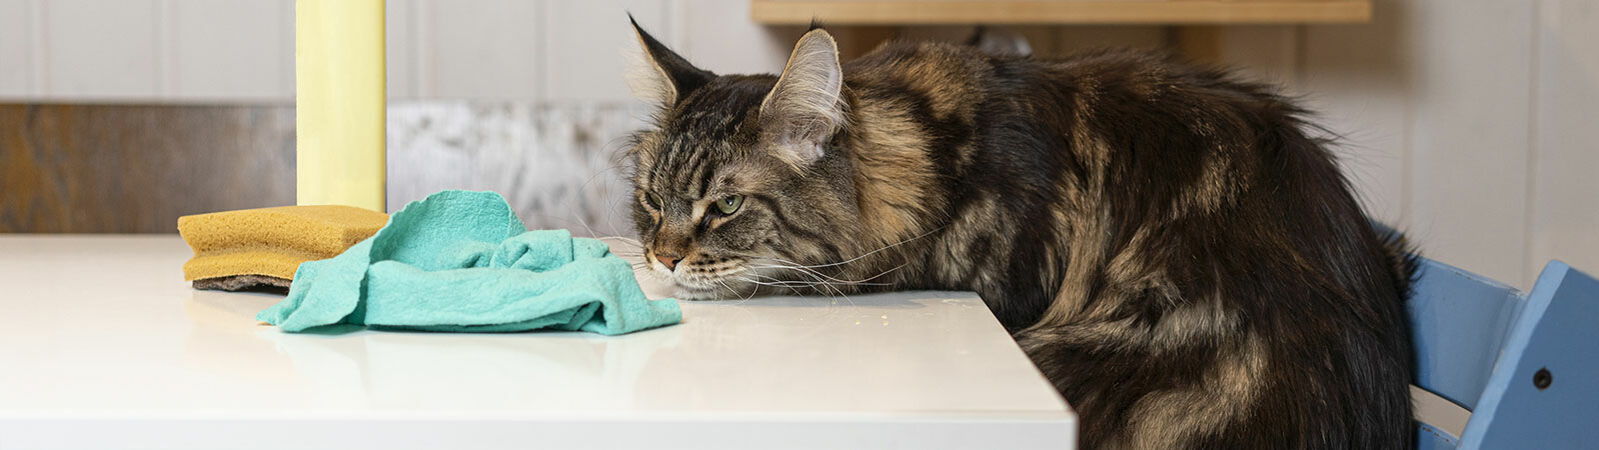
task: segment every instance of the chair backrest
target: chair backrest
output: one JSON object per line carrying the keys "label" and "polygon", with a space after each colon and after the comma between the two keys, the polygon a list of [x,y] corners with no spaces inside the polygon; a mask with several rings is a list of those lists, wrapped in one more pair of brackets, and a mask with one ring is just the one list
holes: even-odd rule
{"label": "chair backrest", "polygon": [[1456,449],[1470,413],[1487,385],[1500,349],[1510,332],[1511,326],[1525,303],[1520,292],[1509,286],[1436,261],[1422,259],[1412,297],[1408,303],[1417,362],[1416,385],[1436,396],[1415,395],[1418,424],[1418,450]]}
{"label": "chair backrest", "polygon": [[1554,260],[1545,267],[1514,323],[1493,371],[1461,439],[1461,449],[1599,449],[1599,347],[1599,280]]}
{"label": "chair backrest", "polygon": [[1514,288],[1451,266],[1430,260],[1422,260],[1409,305],[1417,363],[1417,385],[1469,409],[1475,409],[1479,397],[1486,386],[1494,364],[1515,319],[1525,304],[1521,293]]}
{"label": "chair backrest", "polygon": [[[1418,449],[1540,448],[1595,448],[1599,443],[1586,424],[1599,424],[1599,359],[1589,347],[1599,343],[1599,282],[1557,261],[1548,264],[1531,294],[1525,295],[1507,285],[1434,261],[1424,259],[1409,307],[1417,357],[1418,413]],[[1439,404],[1459,411],[1464,424],[1443,413],[1444,420],[1430,420],[1422,414],[1430,409],[1436,417]],[[1564,383],[1544,383],[1556,373]]]}

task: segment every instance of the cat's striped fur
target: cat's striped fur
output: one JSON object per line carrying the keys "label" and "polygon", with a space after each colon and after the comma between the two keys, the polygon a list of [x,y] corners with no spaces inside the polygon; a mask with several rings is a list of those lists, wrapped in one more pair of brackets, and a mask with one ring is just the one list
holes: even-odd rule
{"label": "cat's striped fur", "polygon": [[[889,289],[974,289],[1079,414],[1082,449],[1253,448],[1403,448],[1413,439],[1408,397],[1412,359],[1402,302],[1409,285],[1409,263],[1370,227],[1324,143],[1307,135],[1302,110],[1267,87],[1161,56],[1111,51],[1055,60],[988,54],[967,47],[936,43],[891,43],[842,66],[828,33],[815,29],[802,38],[781,78],[769,75],[716,75],[694,67],[640,30],[648,97],[663,104],[653,127],[636,135],[630,152],[637,195],[636,222],[650,265],[689,298],[733,298],[762,293],[836,294]],[[741,195],[744,202],[732,214],[721,214],[712,202]]]}

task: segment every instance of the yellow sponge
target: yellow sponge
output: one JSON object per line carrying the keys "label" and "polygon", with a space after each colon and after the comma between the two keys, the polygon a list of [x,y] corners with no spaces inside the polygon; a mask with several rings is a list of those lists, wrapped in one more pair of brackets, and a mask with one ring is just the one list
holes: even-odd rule
{"label": "yellow sponge", "polygon": [[183,266],[185,280],[194,282],[195,288],[236,290],[262,284],[287,287],[300,263],[333,257],[377,232],[387,221],[387,214],[349,206],[317,205],[313,206],[292,206],[230,211],[179,217],[178,231],[196,255]]}

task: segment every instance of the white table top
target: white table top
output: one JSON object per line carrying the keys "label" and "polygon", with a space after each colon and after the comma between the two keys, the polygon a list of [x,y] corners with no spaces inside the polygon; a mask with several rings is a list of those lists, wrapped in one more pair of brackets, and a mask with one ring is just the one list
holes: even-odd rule
{"label": "white table top", "polygon": [[582,448],[1068,448],[1076,419],[974,293],[916,292],[837,298],[775,297],[713,302],[681,302],[686,321],[679,325],[615,337],[578,333],[459,334],[354,330],[343,334],[287,334],[252,319],[256,312],[282,298],[271,294],[196,291],[182,280],[180,266],[192,254],[178,237],[0,235],[0,449],[160,446],[166,448],[439,448],[510,448],[570,446]]}

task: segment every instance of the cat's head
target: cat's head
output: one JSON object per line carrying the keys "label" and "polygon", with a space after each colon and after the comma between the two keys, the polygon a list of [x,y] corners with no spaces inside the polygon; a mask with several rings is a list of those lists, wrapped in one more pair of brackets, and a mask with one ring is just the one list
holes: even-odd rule
{"label": "cat's head", "polygon": [[649,270],[679,287],[679,295],[690,298],[723,298],[737,296],[773,279],[782,266],[808,260],[837,235],[842,217],[849,216],[854,195],[847,162],[834,147],[835,139],[845,128],[845,89],[835,40],[824,30],[814,29],[801,37],[781,75],[719,75],[696,67],[634,24],[642,51],[627,76],[636,96],[659,105],[652,126],[634,135],[629,151],[634,189],[633,215]]}

